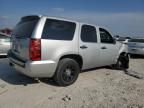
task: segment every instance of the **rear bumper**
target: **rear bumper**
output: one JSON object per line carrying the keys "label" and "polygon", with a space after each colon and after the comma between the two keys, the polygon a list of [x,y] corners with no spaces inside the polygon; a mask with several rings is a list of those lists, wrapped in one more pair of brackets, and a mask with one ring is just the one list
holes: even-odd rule
{"label": "rear bumper", "polygon": [[10,64],[10,66],[11,66],[17,71],[27,76],[32,77],[52,77],[54,75],[56,68],[56,64],[55,62],[50,60],[40,61],[30,61],[22,62],[15,59],[10,56],[8,56]]}

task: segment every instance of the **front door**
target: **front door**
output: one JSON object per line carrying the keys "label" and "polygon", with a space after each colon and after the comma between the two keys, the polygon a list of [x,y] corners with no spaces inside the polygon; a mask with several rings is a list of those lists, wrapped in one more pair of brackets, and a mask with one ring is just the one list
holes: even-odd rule
{"label": "front door", "polygon": [[114,64],[116,63],[117,57],[119,50],[118,49],[120,48],[117,48],[116,43],[112,36],[111,36],[109,32],[102,28],[99,28],[100,40],[100,56],[101,66],[109,65]]}
{"label": "front door", "polygon": [[79,41],[79,52],[83,59],[83,69],[87,69],[92,68],[99,66],[99,62],[100,50],[99,43],[97,41],[97,35],[96,28],[94,26],[88,25],[81,25],[81,31]]}

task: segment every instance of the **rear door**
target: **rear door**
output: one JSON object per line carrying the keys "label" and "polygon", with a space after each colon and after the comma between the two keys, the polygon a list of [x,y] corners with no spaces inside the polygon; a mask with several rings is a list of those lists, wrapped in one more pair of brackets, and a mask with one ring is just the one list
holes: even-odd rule
{"label": "rear door", "polygon": [[102,28],[99,28],[100,42],[101,42],[100,45],[100,60],[101,66],[110,65],[115,63],[116,61],[119,50],[119,48],[117,47],[115,39],[114,39],[108,31]]}
{"label": "rear door", "polygon": [[12,48],[11,48],[13,53],[20,58],[25,61],[25,60],[29,59],[29,43],[30,39],[32,36],[32,34],[39,19],[39,17],[33,16],[26,16],[28,17],[23,17],[19,23],[18,23],[14,29],[14,30],[12,34]]}
{"label": "rear door", "polygon": [[96,28],[94,26],[82,24],[81,26],[81,30],[79,42],[79,52],[83,59],[83,69],[93,68],[99,66],[99,59],[100,53],[99,44],[98,42]]}

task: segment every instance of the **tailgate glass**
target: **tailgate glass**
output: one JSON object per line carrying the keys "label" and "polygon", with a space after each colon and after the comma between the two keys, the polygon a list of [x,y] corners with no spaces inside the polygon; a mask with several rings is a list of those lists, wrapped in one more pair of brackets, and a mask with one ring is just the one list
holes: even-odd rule
{"label": "tailgate glass", "polygon": [[30,38],[35,27],[39,19],[37,16],[37,18],[32,16],[27,16],[29,17],[23,17],[19,23],[18,23],[14,29],[13,34],[12,32],[12,36],[19,37]]}

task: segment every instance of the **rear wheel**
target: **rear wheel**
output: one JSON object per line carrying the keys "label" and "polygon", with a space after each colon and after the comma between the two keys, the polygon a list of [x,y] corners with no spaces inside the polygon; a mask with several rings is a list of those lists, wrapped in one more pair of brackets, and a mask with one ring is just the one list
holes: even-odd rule
{"label": "rear wheel", "polygon": [[72,84],[77,80],[80,70],[78,63],[74,60],[69,58],[65,58],[65,59],[60,60],[55,74],[54,78],[58,85],[63,86],[67,86]]}

